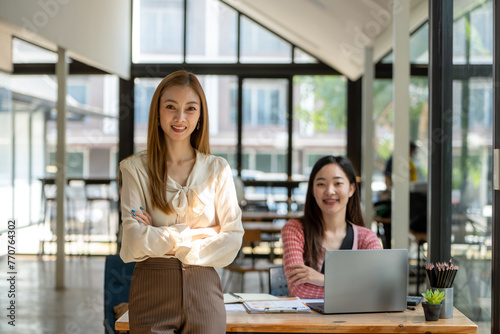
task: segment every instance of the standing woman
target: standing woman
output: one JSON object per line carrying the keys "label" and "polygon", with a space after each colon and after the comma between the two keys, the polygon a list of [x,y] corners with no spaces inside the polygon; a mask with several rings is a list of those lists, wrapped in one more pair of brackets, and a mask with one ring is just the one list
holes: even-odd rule
{"label": "standing woman", "polygon": [[129,317],[131,333],[226,333],[226,316],[220,279],[214,267],[224,267],[232,262],[240,248],[243,232],[240,210],[230,167],[223,158],[210,155],[208,133],[209,129],[207,105],[203,90],[196,76],[186,71],[177,71],[165,77],[158,86],[153,96],[149,113],[147,151],[140,152],[119,163],[122,180],[121,206],[123,225],[123,237],[120,255],[125,262],[137,262],[132,278],[129,299]]}
{"label": "standing woman", "polygon": [[[356,185],[356,176],[351,163],[347,158],[338,156],[325,156],[317,161],[311,172],[308,184],[303,217],[289,220],[282,229],[283,255],[283,262],[290,295],[302,298],[324,298],[324,262],[326,250],[351,249],[380,249],[381,245],[375,233],[369,229],[365,228],[360,206],[360,198],[358,189]],[[348,268],[339,268],[339,270],[348,270]]]}

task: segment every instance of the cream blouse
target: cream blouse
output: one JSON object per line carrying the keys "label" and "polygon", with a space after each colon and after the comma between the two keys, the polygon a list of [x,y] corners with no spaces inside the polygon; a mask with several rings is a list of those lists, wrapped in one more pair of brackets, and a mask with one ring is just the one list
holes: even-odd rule
{"label": "cream blouse", "polygon": [[[120,255],[124,262],[142,261],[151,257],[174,257],[165,253],[177,248],[175,257],[186,264],[217,267],[224,267],[232,262],[241,246],[242,238],[244,232],[241,220],[241,211],[238,204],[231,170],[226,160],[220,157],[204,154],[196,151],[196,161],[184,187],[169,177],[167,183],[167,200],[175,212],[167,215],[157,208],[152,208],[150,185],[147,170],[147,156],[145,150],[121,162],[120,167],[123,182],[121,196],[121,203],[123,234]],[[152,216],[152,226],[140,224],[135,218],[131,210],[139,211],[141,207]],[[213,229],[207,230],[215,235],[204,239],[191,240],[193,233],[199,233],[201,229],[220,225],[220,233],[216,234]]]}

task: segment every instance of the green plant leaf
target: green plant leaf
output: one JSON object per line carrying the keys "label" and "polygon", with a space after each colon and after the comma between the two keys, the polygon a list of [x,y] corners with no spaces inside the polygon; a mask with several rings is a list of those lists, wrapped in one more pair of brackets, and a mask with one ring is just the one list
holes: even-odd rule
{"label": "green plant leaf", "polygon": [[422,296],[426,299],[427,303],[433,305],[440,304],[445,297],[444,292],[445,291],[440,291],[437,289],[434,291],[427,289],[428,290],[424,293],[422,293]]}

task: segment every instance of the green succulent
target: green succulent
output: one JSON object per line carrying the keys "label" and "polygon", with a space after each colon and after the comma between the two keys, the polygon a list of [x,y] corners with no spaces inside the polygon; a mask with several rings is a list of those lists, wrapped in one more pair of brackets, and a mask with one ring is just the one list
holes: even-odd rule
{"label": "green succulent", "polygon": [[444,291],[441,292],[437,289],[433,291],[429,289],[426,289],[428,290],[424,293],[422,293],[422,296],[426,299],[427,303],[431,305],[435,305],[440,304],[445,297],[444,292]]}

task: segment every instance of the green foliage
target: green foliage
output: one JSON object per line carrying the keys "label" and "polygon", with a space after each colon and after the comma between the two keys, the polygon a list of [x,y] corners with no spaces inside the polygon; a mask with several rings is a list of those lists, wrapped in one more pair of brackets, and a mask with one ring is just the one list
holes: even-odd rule
{"label": "green foliage", "polygon": [[426,300],[428,304],[433,305],[441,304],[442,300],[444,300],[445,296],[444,295],[444,291],[441,292],[437,289],[433,291],[430,289],[426,289],[428,290],[424,293],[422,293],[422,295]]}
{"label": "green foliage", "polygon": [[299,87],[301,100],[307,100],[312,101],[312,105],[308,105],[300,102],[295,108],[294,117],[306,123],[312,123],[315,132],[326,133],[332,127],[336,129],[345,129],[347,122],[346,97],[346,80],[339,76],[294,76],[294,85]]}

